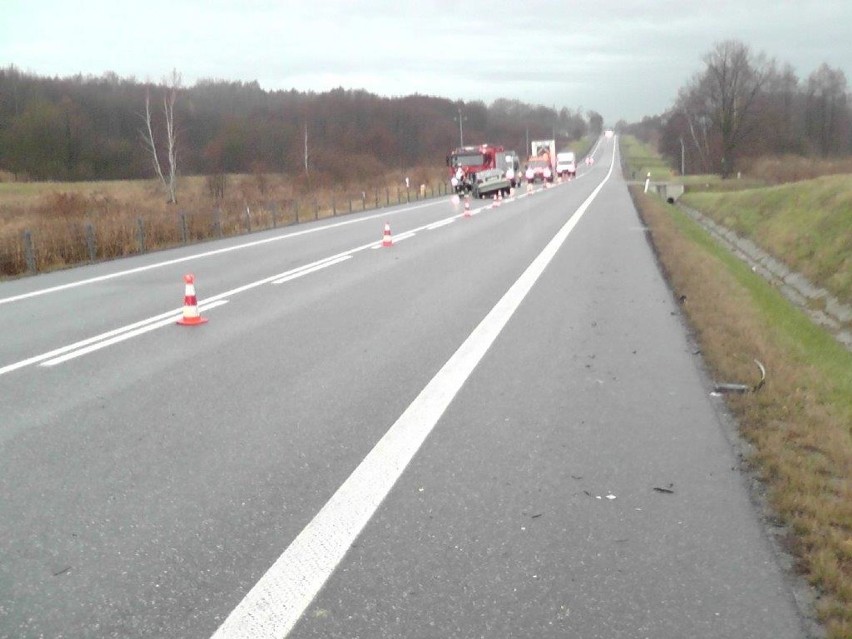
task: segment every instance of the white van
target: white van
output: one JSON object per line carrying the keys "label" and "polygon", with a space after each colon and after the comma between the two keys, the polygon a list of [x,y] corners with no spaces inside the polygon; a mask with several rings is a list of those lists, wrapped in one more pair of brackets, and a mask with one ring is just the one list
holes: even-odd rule
{"label": "white van", "polygon": [[576,161],[575,154],[569,151],[557,153],[556,160],[556,172],[559,177],[567,176],[572,177],[576,177]]}

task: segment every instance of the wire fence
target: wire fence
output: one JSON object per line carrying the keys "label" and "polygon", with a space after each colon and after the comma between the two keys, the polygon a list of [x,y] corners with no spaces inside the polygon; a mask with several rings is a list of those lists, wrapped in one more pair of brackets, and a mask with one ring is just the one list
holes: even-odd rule
{"label": "wire fence", "polygon": [[146,253],[152,251],[240,235],[433,198],[450,194],[449,184],[442,182],[411,188],[374,188],[363,190],[357,195],[336,199],[334,194],[323,199],[308,197],[268,201],[242,207],[217,207],[210,210],[176,210],[161,214],[138,216],[127,214],[102,214],[95,210],[81,218],[44,221],[19,233],[0,236],[0,276],[12,277]]}

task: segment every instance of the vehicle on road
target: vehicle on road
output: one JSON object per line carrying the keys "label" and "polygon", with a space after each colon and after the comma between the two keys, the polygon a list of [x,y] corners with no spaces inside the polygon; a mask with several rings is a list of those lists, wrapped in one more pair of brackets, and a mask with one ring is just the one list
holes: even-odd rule
{"label": "vehicle on road", "polygon": [[492,197],[496,195],[501,194],[508,196],[512,185],[511,180],[507,178],[504,171],[498,168],[481,171],[476,173],[472,189],[472,195],[477,198]]}
{"label": "vehicle on road", "polygon": [[446,163],[449,168],[450,182],[455,193],[470,193],[473,189],[476,172],[498,168],[498,155],[504,151],[504,147],[485,143],[481,145],[459,147],[450,152],[446,158]]}
{"label": "vehicle on road", "polygon": [[555,163],[556,159],[554,154],[555,140],[535,140],[531,142],[531,154],[525,168],[525,177],[528,183],[539,182],[553,182],[555,171]]}
{"label": "vehicle on road", "polygon": [[528,183],[545,182],[553,182],[553,172],[549,161],[545,158],[532,158],[526,163],[525,174],[525,178]]}
{"label": "vehicle on road", "polygon": [[556,159],[556,173],[558,177],[576,177],[576,157],[574,152],[568,151],[558,152]]}

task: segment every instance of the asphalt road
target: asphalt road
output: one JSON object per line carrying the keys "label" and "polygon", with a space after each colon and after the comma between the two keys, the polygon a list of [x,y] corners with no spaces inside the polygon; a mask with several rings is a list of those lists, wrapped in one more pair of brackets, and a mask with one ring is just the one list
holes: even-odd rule
{"label": "asphalt road", "polygon": [[[470,218],[448,197],[0,284],[0,637],[318,637],[656,637],[805,637],[789,585],[755,512],[718,408],[618,171],[613,141],[607,140],[574,181],[504,201],[498,208],[474,201]],[[204,326],[178,327],[186,272],[194,272]],[[393,231],[394,247],[378,249],[386,221]]]}

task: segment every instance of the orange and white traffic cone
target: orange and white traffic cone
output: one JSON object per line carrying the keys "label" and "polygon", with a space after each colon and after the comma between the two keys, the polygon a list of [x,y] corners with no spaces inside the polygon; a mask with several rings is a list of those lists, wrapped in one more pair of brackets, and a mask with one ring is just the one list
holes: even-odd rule
{"label": "orange and white traffic cone", "polygon": [[497,203],[499,207],[502,203],[503,197],[503,193],[501,189],[499,192],[498,190]]}
{"label": "orange and white traffic cone", "polygon": [[469,217],[471,216],[470,207],[470,196],[468,193],[467,195],[465,195],[464,211],[464,215],[465,217]]}
{"label": "orange and white traffic cone", "polygon": [[393,242],[390,228],[389,223],[386,222],[383,234],[382,247],[389,247],[393,246]]}
{"label": "orange and white traffic cone", "polygon": [[176,322],[181,325],[196,325],[205,323],[209,320],[200,316],[198,309],[197,300],[194,283],[194,274],[188,274],[184,276],[185,285],[185,295],[183,311],[183,317]]}

